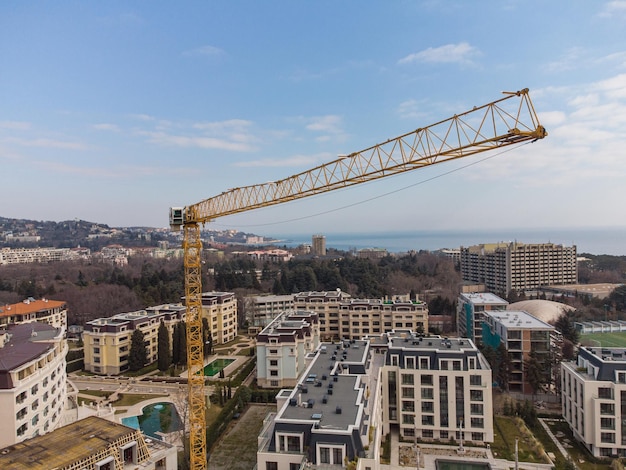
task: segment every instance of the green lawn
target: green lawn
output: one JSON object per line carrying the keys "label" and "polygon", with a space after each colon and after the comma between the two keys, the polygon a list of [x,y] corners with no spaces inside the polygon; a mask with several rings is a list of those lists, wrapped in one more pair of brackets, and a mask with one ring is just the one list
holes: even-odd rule
{"label": "green lawn", "polygon": [[598,333],[582,334],[580,337],[581,344],[588,346],[613,347],[626,347],[626,332],[613,332],[611,333]]}

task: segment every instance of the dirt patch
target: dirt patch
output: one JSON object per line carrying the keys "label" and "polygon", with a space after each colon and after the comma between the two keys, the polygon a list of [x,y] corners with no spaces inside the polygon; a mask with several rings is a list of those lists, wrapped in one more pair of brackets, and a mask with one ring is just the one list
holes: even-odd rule
{"label": "dirt patch", "polygon": [[276,410],[276,404],[266,405],[260,405],[252,404],[247,409],[237,420],[233,420],[224,436],[220,440],[213,449],[210,455],[209,462],[209,467],[212,470],[248,470],[252,468],[256,465],[256,458],[258,442],[258,436],[263,424],[263,420],[268,413]]}

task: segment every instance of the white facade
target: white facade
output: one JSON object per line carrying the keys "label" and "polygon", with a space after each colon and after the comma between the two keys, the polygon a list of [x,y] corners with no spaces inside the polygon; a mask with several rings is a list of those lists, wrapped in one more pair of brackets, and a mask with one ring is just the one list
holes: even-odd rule
{"label": "white facade", "polygon": [[64,339],[64,330],[52,327],[46,324],[34,322],[28,324],[10,325],[0,336],[0,420],[2,427],[0,434],[0,448],[52,431],[60,424],[67,396],[66,373],[66,363],[67,345]]}
{"label": "white facade", "polygon": [[270,295],[248,296],[244,299],[246,318],[252,326],[259,327],[265,327],[280,314],[284,312],[293,310],[294,298],[292,293],[287,295]]}
{"label": "white facade", "polygon": [[626,348],[612,348],[580,347],[577,362],[561,362],[561,391],[563,416],[573,432],[574,437],[584,445],[595,457],[626,457]]}
{"label": "white facade", "polygon": [[461,293],[458,298],[457,303],[457,326],[458,336],[471,339],[475,344],[480,345],[482,342],[482,327],[484,320],[484,312],[489,311],[504,311],[509,303],[505,300],[491,293],[479,293]]}
{"label": "white facade", "polygon": [[492,372],[487,361],[469,339],[447,339],[436,337],[419,337],[407,332],[390,334],[390,342],[384,366],[381,370],[383,414],[386,418],[382,424],[384,433],[389,433],[391,424],[397,424],[400,429],[400,436],[409,440],[417,438],[425,440],[460,441],[479,443],[493,442]]}
{"label": "white facade", "polygon": [[300,311],[296,312],[285,312],[269,324],[256,338],[257,366],[257,384],[262,387],[293,387],[308,365],[307,356],[318,348],[320,339],[319,334],[319,323],[317,314],[309,312]]}

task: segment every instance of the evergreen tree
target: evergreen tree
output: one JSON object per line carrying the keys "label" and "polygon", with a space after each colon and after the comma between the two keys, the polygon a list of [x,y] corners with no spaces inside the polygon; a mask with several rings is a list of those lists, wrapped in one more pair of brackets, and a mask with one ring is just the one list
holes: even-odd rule
{"label": "evergreen tree", "polygon": [[179,324],[180,325],[178,333],[179,341],[178,339],[179,361],[179,365],[187,365],[187,339],[186,324],[184,321]]}
{"label": "evergreen tree", "polygon": [[165,371],[169,368],[171,364],[170,341],[169,332],[164,322],[160,322],[158,333],[158,367],[160,371]]}
{"label": "evergreen tree", "polygon": [[549,366],[542,361],[539,358],[535,351],[531,351],[529,358],[524,363],[526,382],[530,385],[533,390],[533,394],[535,394],[542,389],[543,386],[548,383],[546,376],[546,370],[549,370]]}
{"label": "evergreen tree", "polygon": [[172,338],[172,363],[177,365],[180,364],[180,337],[179,330],[181,326],[180,322],[174,325],[173,333]]}
{"label": "evergreen tree", "polygon": [[212,341],[212,333],[209,326],[208,320],[205,316],[202,319],[202,329],[203,345],[204,357],[206,358],[211,355],[213,346]]}
{"label": "evergreen tree", "polygon": [[137,371],[143,368],[146,364],[148,360],[148,354],[144,339],[144,334],[139,329],[135,329],[131,337],[131,345],[129,355],[129,367],[130,371]]}

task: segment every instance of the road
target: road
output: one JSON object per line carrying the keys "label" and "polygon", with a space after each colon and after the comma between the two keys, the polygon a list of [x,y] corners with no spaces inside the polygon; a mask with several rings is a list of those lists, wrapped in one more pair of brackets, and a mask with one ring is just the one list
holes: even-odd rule
{"label": "road", "polygon": [[[162,394],[170,394],[188,390],[186,384],[179,384],[165,383],[157,381],[141,380],[134,378],[120,377],[82,376],[72,375],[67,378],[80,390],[95,390],[125,393]],[[213,392],[213,386],[206,386],[206,394]]]}

